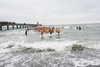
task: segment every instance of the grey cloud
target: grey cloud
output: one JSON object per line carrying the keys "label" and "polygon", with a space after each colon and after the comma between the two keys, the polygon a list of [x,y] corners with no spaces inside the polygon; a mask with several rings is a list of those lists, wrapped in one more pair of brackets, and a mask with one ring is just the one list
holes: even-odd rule
{"label": "grey cloud", "polygon": [[90,21],[94,22],[98,22],[96,21],[100,22],[100,18],[99,20],[100,14],[100,3],[99,5],[100,1],[98,0],[0,0],[0,20],[6,20],[19,22],[34,23],[32,22],[36,23],[38,21],[41,23],[47,22],[45,23],[49,24],[53,24],[55,21],[55,24],[61,23],[65,23],[66,25],[66,22],[72,23],[76,23],[79,22],[77,23],[92,22]]}

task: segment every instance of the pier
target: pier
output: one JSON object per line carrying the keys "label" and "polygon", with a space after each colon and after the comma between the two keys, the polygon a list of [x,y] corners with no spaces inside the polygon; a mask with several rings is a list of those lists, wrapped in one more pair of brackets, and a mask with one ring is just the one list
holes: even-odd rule
{"label": "pier", "polygon": [[42,26],[43,25],[38,23],[40,22],[37,22],[37,24],[31,24],[21,23],[9,22],[4,21],[0,21],[0,31],[2,31],[2,27],[5,26],[7,27],[7,30],[9,30],[11,25],[12,29],[16,29],[25,28],[38,26]]}

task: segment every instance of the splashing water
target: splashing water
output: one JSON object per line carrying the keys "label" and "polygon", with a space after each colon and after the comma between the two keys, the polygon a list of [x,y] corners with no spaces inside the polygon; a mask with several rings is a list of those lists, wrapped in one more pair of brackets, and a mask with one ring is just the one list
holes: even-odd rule
{"label": "splashing water", "polygon": [[[100,28],[99,26],[100,24],[83,24],[79,25],[58,25],[54,27],[61,27],[63,26],[65,28],[61,29],[61,31],[59,35],[55,31],[52,35],[48,33],[44,33],[43,39],[40,34],[41,33],[31,30],[27,31],[28,35],[29,36],[25,36],[25,30],[27,29],[18,29],[12,30],[0,31],[0,67],[97,67],[95,66],[99,67],[100,65],[100,36]],[[75,26],[81,26],[82,28],[82,30],[77,30]]]}

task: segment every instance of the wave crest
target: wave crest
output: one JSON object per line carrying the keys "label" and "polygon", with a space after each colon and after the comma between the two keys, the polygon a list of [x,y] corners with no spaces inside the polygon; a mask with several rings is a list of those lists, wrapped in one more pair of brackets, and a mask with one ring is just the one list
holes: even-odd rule
{"label": "wave crest", "polygon": [[29,47],[22,47],[20,48],[21,52],[30,53],[35,53],[48,52],[55,51],[55,49],[48,48],[46,49],[42,49]]}

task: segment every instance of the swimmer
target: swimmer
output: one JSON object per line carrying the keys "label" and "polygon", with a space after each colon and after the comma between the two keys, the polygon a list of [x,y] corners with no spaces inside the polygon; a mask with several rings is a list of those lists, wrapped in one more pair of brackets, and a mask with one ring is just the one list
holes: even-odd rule
{"label": "swimmer", "polygon": [[45,32],[48,33],[48,29],[47,28]]}
{"label": "swimmer", "polygon": [[50,29],[49,33],[50,31],[50,35],[51,34],[54,32]]}
{"label": "swimmer", "polygon": [[56,28],[56,32],[60,33],[60,28]]}
{"label": "swimmer", "polygon": [[52,33],[54,33],[54,29],[52,29]]}
{"label": "swimmer", "polygon": [[25,34],[27,37],[27,31],[26,29]]}
{"label": "swimmer", "polygon": [[58,29],[59,28],[56,28],[56,33]]}
{"label": "swimmer", "polygon": [[79,30],[81,30],[81,27],[79,25]]}
{"label": "swimmer", "polygon": [[32,28],[29,28],[29,30],[32,30]]}
{"label": "swimmer", "polygon": [[41,29],[41,36],[43,36],[43,29]]}
{"label": "swimmer", "polygon": [[57,31],[58,31],[59,34],[60,32],[60,28],[59,27]]}
{"label": "swimmer", "polygon": [[78,29],[77,25],[76,28],[77,29]]}
{"label": "swimmer", "polygon": [[54,26],[51,28],[54,29]]}

